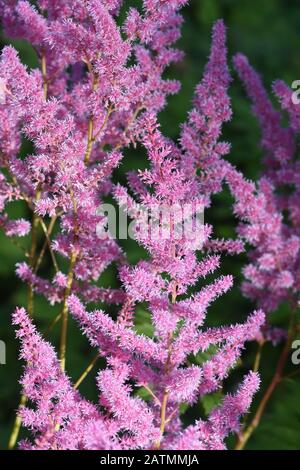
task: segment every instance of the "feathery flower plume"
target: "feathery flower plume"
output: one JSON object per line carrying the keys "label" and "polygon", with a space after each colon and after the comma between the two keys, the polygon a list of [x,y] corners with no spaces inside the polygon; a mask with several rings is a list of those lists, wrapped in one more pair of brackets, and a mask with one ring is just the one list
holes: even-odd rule
{"label": "feathery flower plume", "polygon": [[[284,129],[281,125],[281,114],[273,108],[259,76],[249,64],[248,60],[243,55],[239,54],[235,57],[235,66],[246,87],[247,92],[253,103],[253,109],[259,120],[262,128],[262,147],[265,152],[265,170],[256,187],[251,183],[246,181],[240,173],[233,169],[228,170],[227,178],[230,188],[236,200],[235,209],[237,215],[242,221],[239,228],[239,234],[255,248],[251,251],[250,263],[244,268],[244,273],[247,280],[244,284],[244,292],[252,298],[257,300],[262,308],[267,311],[274,311],[281,302],[285,301],[298,303],[299,297],[300,275],[299,268],[300,257],[299,204],[299,173],[300,167],[295,155],[296,141],[295,107],[291,99],[292,92],[281,82],[276,82],[273,88],[283,103],[283,108],[288,110],[291,117],[291,124]],[[292,189],[288,192],[282,191],[287,187]],[[286,96],[290,97],[289,103]]]}
{"label": "feathery flower plume", "polygon": [[[118,24],[121,1],[37,0],[35,7],[26,1],[0,1],[0,10],[6,35],[28,40],[37,51],[41,70],[26,70],[13,47],[5,47],[0,58],[0,75],[5,100],[0,105],[0,113],[7,120],[1,135],[1,163],[8,176],[1,179],[1,223],[8,236],[24,236],[31,230],[26,220],[9,221],[5,213],[5,203],[22,198],[32,211],[31,244],[28,263],[17,264],[17,275],[29,285],[28,315],[23,308],[16,310],[13,319],[21,345],[21,358],[27,362],[21,384],[28,403],[19,411],[23,424],[32,431],[33,440],[20,443],[22,449],[222,449],[227,434],[238,431],[240,416],[246,412],[259,385],[258,375],[248,374],[234,395],[229,394],[203,419],[185,429],[181,415],[181,404],[193,405],[205,395],[219,390],[239,357],[246,341],[257,339],[265,315],[259,309],[242,324],[211,328],[205,324],[209,306],[232,287],[232,276],[222,276],[191,293],[206,276],[215,272],[220,262],[219,252],[236,253],[244,249],[240,241],[213,239],[211,226],[202,222],[202,210],[211,204],[211,196],[220,190],[228,169],[221,157],[229,151],[229,145],[219,141],[223,124],[232,117],[227,91],[230,79],[227,67],[224,24],[219,20],[214,27],[211,54],[203,79],[196,89],[194,107],[182,129],[178,145],[163,137],[157,125],[157,114],[165,105],[167,96],[178,91],[179,82],[163,79],[163,73],[169,64],[180,59],[183,55],[173,46],[180,34],[181,17],[179,11],[187,0],[144,0],[142,12],[131,7],[122,26]],[[98,372],[99,403],[93,405],[80,396],[65,373],[68,317],[69,309],[107,365]],[[109,235],[101,242],[95,234],[99,226],[105,227],[107,219],[96,212],[102,199],[110,191],[133,220],[131,228],[138,243],[147,250],[149,257],[133,266],[128,265],[117,242]],[[31,319],[34,292],[43,294],[49,302],[62,304],[59,360],[52,347],[36,330]],[[132,144],[143,144],[147,152],[150,168],[128,176],[129,189],[111,183],[111,175],[122,159],[122,149]],[[117,260],[123,290],[103,289],[95,284],[108,265]],[[134,310],[142,301],[150,313],[153,335],[138,334]],[[100,308],[89,314],[84,305],[93,301],[122,304],[116,321]],[[47,248],[55,269],[50,280],[41,278],[38,271]],[[22,160],[19,156],[22,135],[33,143],[33,152]],[[59,266],[57,254],[69,260],[69,270],[64,274]],[[38,229],[45,235],[45,246],[37,253]]]}

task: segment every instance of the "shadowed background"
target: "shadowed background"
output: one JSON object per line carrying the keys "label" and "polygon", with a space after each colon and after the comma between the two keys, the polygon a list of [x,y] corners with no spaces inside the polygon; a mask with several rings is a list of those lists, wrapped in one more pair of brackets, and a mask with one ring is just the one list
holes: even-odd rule
{"label": "shadowed background", "polygon": [[[185,52],[185,60],[170,69],[167,75],[180,80],[182,84],[181,92],[176,96],[169,98],[168,105],[160,116],[163,132],[174,139],[178,137],[180,123],[184,121],[190,107],[195,85],[200,81],[209,52],[211,28],[216,19],[223,18],[228,28],[229,64],[235,52],[243,52],[262,75],[266,86],[270,90],[273,79],[282,78],[289,84],[300,77],[300,39],[299,35],[300,9],[298,0],[190,0],[189,4],[183,11],[185,20],[179,45]],[[21,250],[0,232],[0,339],[7,343],[7,365],[0,365],[0,447],[5,449],[14,417],[14,411],[19,401],[19,389],[18,382],[21,372],[21,364],[17,359],[18,347],[11,324],[11,314],[16,305],[27,305],[27,288],[15,276],[14,269],[16,262],[24,259]],[[297,400],[300,395],[300,379],[296,377],[282,382],[271,399],[259,428],[254,434],[247,445],[248,449],[300,449],[300,413]],[[233,119],[224,129],[223,139],[231,142],[232,150],[228,158],[249,178],[256,178],[260,170],[262,153],[259,146],[260,133],[256,119],[251,115],[250,105],[236,76],[232,70],[233,80],[230,91],[233,107]],[[244,255],[224,259],[219,273],[232,273],[235,277],[235,287],[227,294],[215,302],[208,312],[207,324],[227,324],[238,321],[242,322],[255,306],[241,296],[239,288],[242,278],[241,269],[246,260]],[[67,353],[67,371],[75,381],[95,354],[71,318],[69,326]],[[213,208],[205,213],[205,219],[214,225],[216,236],[225,238],[233,236],[236,222],[231,213],[231,198],[225,188],[222,194],[215,197]],[[147,163],[145,156],[140,150],[127,149],[121,167],[114,173],[114,179],[125,182],[125,174],[129,169],[145,167]],[[202,400],[189,410],[182,409],[184,420],[187,424],[200,416],[204,417],[222,397],[221,393],[214,393]],[[36,320],[39,330],[43,333],[51,320],[59,311],[60,307],[50,308],[42,297],[36,296],[35,304]],[[253,364],[255,345],[250,343],[237,369],[225,383],[225,390],[232,390],[239,379]],[[261,370],[264,385],[273,373],[280,348],[267,345],[264,350]],[[22,61],[30,67],[38,66],[36,54],[29,44],[22,41],[9,41],[1,35],[1,45],[11,43],[19,50]],[[145,306],[139,305],[137,309],[136,327],[139,332],[151,334],[149,315]],[[130,262],[134,263],[146,253],[133,241],[129,240],[121,243]],[[96,401],[95,370],[81,385],[80,390],[88,398]],[[118,286],[116,266],[111,266],[100,279],[101,286]],[[31,216],[23,203],[14,203],[8,208],[12,218]],[[272,317],[273,323],[285,325],[287,321],[287,306],[282,305]],[[59,329],[58,324],[48,337],[54,345],[58,345]],[[40,273],[46,277],[50,271],[50,260],[46,257]],[[125,6],[140,4],[140,1],[124,1]],[[33,151],[26,143],[23,147],[24,154]],[[26,247],[30,241],[25,238],[19,240]],[[233,437],[227,441],[230,448],[233,444]],[[64,261],[59,257],[60,267],[64,267]],[[113,316],[117,309],[108,308]],[[26,436],[26,432],[22,431],[22,437]]]}

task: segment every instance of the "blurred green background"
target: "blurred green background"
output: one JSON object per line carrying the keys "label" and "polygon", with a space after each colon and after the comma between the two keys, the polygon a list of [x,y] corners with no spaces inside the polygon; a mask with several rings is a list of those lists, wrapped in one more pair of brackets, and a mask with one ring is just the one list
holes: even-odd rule
{"label": "blurred green background", "polygon": [[[262,73],[265,84],[269,90],[274,79],[282,78],[289,84],[300,77],[299,31],[300,19],[300,8],[298,0],[190,0],[189,5],[183,10],[185,21],[179,46],[186,52],[184,60],[169,70],[168,76],[179,79],[182,84],[181,92],[176,96],[170,98],[168,107],[159,115],[164,133],[173,138],[177,139],[179,126],[184,121],[191,104],[194,87],[200,79],[209,53],[211,29],[214,21],[223,17],[228,28],[229,64],[234,53],[243,52],[248,56],[251,63]],[[27,289],[14,275],[15,263],[23,259],[22,251],[0,233],[0,296],[1,300],[0,329],[0,339],[5,341],[7,346],[7,365],[0,365],[0,447],[5,449],[19,397],[18,381],[21,373],[21,364],[17,359],[18,347],[11,324],[11,314],[16,305],[27,305]],[[300,449],[300,414],[298,403],[300,392],[300,381],[297,376],[281,383],[271,400],[259,427],[249,442],[247,449]],[[224,138],[232,144],[232,151],[228,157],[249,178],[256,178],[260,170],[262,153],[258,144],[260,136],[258,124],[251,114],[250,105],[236,76],[232,70],[234,80],[230,90],[233,106],[233,120],[224,128]],[[242,322],[255,306],[241,296],[239,286],[242,279],[241,268],[247,259],[242,255],[223,260],[220,272],[235,274],[235,286],[230,293],[218,300],[209,311],[207,324],[227,324],[238,321]],[[78,378],[95,353],[71,319],[69,327],[67,361],[68,374],[74,379]],[[220,237],[233,237],[236,222],[232,216],[230,195],[225,191],[216,197],[214,207],[204,215],[215,227],[215,234]],[[206,398],[189,410],[182,409],[184,421],[189,424],[197,417],[206,415],[212,406],[222,398],[218,392]],[[143,167],[147,164],[144,155],[129,148],[125,154],[124,162],[115,174],[114,178],[125,182],[124,176],[128,169]],[[238,368],[225,383],[225,390],[231,390],[253,363],[255,344],[249,344]],[[280,349],[267,345],[264,350],[261,369],[263,390],[272,375]],[[50,308],[42,297],[37,296],[35,302],[36,321],[40,330],[45,331],[49,323],[60,307]],[[31,67],[37,66],[37,60],[34,52],[28,44],[18,41],[12,41],[18,50],[24,63]],[[149,316],[144,306],[140,305],[137,310],[137,329],[151,335]],[[94,401],[97,396],[94,374],[90,375],[80,387],[81,392]],[[132,264],[145,254],[132,240],[122,244]],[[271,319],[277,325],[287,325],[288,308],[283,304]],[[101,278],[100,283],[105,286],[116,286],[116,267],[112,266]],[[8,207],[12,218],[30,216],[22,202]],[[58,344],[59,329],[58,325],[49,337],[54,345]],[[49,274],[50,261],[46,258],[41,271],[43,275]],[[125,4],[131,5],[139,2],[125,0]],[[233,444],[233,436],[227,441],[230,448]],[[8,44],[8,40],[2,36],[1,44]],[[252,408],[253,410],[261,394],[258,394]],[[28,240],[20,240],[25,246]],[[108,308],[113,316],[114,308]]]}

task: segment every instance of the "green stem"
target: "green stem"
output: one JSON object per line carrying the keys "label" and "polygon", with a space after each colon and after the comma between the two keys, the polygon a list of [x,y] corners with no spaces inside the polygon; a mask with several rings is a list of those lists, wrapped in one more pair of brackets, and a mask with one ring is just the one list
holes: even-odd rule
{"label": "green stem", "polygon": [[271,381],[265,392],[253,418],[250,424],[246,428],[246,429],[239,434],[237,443],[234,450],[243,450],[248,441],[256,428],[259,424],[264,413],[266,407],[273,393],[277,386],[281,381],[283,377],[283,373],[289,354],[291,345],[297,333],[295,326],[295,310],[293,310],[291,316],[287,339],[285,345],[279,358],[275,372]]}
{"label": "green stem", "polygon": [[61,339],[60,337],[60,350],[59,356],[60,358],[61,368],[64,372],[66,361],[66,348],[67,338],[68,316],[68,306],[67,301],[72,289],[73,282],[74,276],[74,269],[77,257],[77,252],[73,249],[71,256],[69,269],[67,279],[67,285],[65,290],[63,303],[62,314]]}

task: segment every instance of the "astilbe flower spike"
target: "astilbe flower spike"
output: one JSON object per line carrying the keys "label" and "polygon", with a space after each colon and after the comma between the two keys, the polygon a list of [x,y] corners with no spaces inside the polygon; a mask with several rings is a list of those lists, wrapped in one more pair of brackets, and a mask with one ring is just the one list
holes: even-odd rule
{"label": "astilbe flower spike", "polygon": [[[134,140],[139,127],[139,114],[145,109],[156,112],[165,105],[165,96],[178,90],[178,83],[162,79],[162,74],[167,65],[181,55],[172,45],[178,37],[181,20],[177,10],[186,2],[178,1],[171,3],[159,0],[145,3],[143,15],[131,9],[124,24],[126,39],[122,39],[121,32],[115,20],[122,2],[106,2],[92,1],[82,2],[40,1],[35,8],[28,1],[0,1],[4,29],[7,35],[28,40],[34,45],[41,62],[41,70],[28,71],[19,61],[16,51],[10,47],[3,48],[0,77],[5,87],[5,101],[0,108],[5,125],[2,129],[1,150],[2,166],[9,170],[11,178],[1,180],[1,210],[11,200],[24,199],[35,213],[35,221],[48,217],[59,219],[62,232],[52,242],[52,250],[69,259],[76,281],[84,283],[97,279],[106,266],[122,254],[112,239],[99,244],[94,234],[98,225],[106,222],[95,212],[100,202],[99,195],[110,191],[109,177],[113,169],[119,164],[121,157],[120,148]],[[29,232],[29,225],[23,221],[9,221],[4,213],[0,221],[8,236],[23,236]],[[18,157],[22,133],[34,143],[34,155],[28,155],[22,162]],[[127,65],[130,55],[135,56],[136,65]],[[30,264],[35,264],[32,250]]]}
{"label": "astilbe flower spike", "polygon": [[[186,262],[189,275],[193,280],[196,272],[207,274],[203,264],[208,263],[208,271],[216,268],[210,257],[198,263],[195,257],[195,250],[188,240],[182,239],[153,240],[143,237],[137,229],[139,241],[151,251],[151,259],[140,263],[135,267],[121,269],[121,276],[128,296],[133,304],[141,300],[148,301],[155,333],[152,339],[136,333],[133,326],[119,320],[115,321],[99,310],[89,315],[76,295],[70,295],[68,302],[71,312],[78,320],[91,342],[107,360],[107,367],[98,374],[99,402],[105,411],[100,414],[96,407],[82,399],[73,389],[68,378],[61,369],[52,347],[42,339],[33,326],[24,309],[17,309],[14,315],[14,323],[19,326],[18,336],[22,343],[22,357],[27,363],[22,381],[25,393],[35,405],[34,411],[25,407],[22,412],[23,422],[36,432],[34,443],[24,442],[21,448],[46,449],[94,449],[109,448],[118,449],[159,447],[167,449],[224,449],[224,439],[229,433],[238,429],[239,416],[246,412],[259,383],[258,376],[252,372],[247,376],[236,395],[227,395],[222,404],[213,409],[206,421],[201,420],[184,430],[180,421],[179,405],[185,402],[192,403],[207,392],[218,390],[222,381],[238,358],[245,341],[255,339],[264,320],[262,312],[257,312],[243,325],[205,329],[203,324],[209,302],[231,287],[231,279],[221,278],[210,287],[205,287],[196,297],[180,300],[187,287],[184,277],[179,277]],[[173,187],[181,181],[182,201],[191,197],[191,188],[183,173],[176,166],[154,121],[147,124],[148,131],[143,137],[152,165],[146,181],[151,178],[156,188],[149,203],[163,193],[164,203],[172,197]],[[210,345],[219,345],[218,349],[204,363],[188,365],[186,359],[199,351],[206,351]],[[135,389],[143,387],[152,392],[147,402],[131,395],[133,384]],[[141,293],[134,284],[134,279],[151,282],[151,288]],[[119,186],[116,190],[116,197],[124,199],[122,190]],[[161,168],[170,169],[165,182]],[[163,248],[167,255],[163,260],[160,253]],[[162,277],[164,272],[169,273],[169,280]]]}
{"label": "astilbe flower spike", "polygon": [[[128,396],[130,389],[125,383],[129,374],[125,365],[115,357],[112,370],[102,371],[99,375],[99,388],[103,393],[102,399],[110,411],[105,415],[100,412],[98,407],[87,401],[80,396],[79,392],[74,389],[68,377],[63,373],[52,346],[41,338],[40,334],[36,330],[24,309],[16,309],[13,318],[13,322],[18,328],[17,335],[22,342],[21,357],[28,363],[21,381],[25,392],[30,401],[35,404],[35,409],[25,408],[21,411],[23,424],[33,431],[36,437],[33,445],[24,440],[21,444],[21,449],[46,450],[72,449],[77,450],[91,449],[118,449],[145,446],[152,440],[158,438],[160,432],[155,427],[151,418],[151,413],[140,399]],[[117,437],[120,432],[124,433],[124,437]],[[131,436],[126,436],[125,431]]]}
{"label": "astilbe flower spike", "polygon": [[[180,407],[183,403],[194,404],[206,394],[219,390],[240,355],[245,343],[258,337],[265,316],[259,309],[242,324],[212,328],[205,327],[207,311],[212,302],[232,287],[232,276],[221,276],[192,295],[189,290],[219,267],[219,252],[235,253],[243,250],[240,241],[213,239],[211,226],[198,224],[199,207],[209,207],[213,193],[220,191],[227,167],[220,157],[229,151],[229,145],[218,141],[222,124],[230,119],[231,113],[227,90],[230,79],[226,62],[225,29],[223,22],[218,20],[214,28],[211,55],[202,81],[197,88],[194,107],[183,127],[178,145],[163,137],[158,128],[157,113],[164,107],[167,96],[178,91],[179,83],[161,78],[166,67],[183,56],[173,45],[180,35],[181,17],[178,12],[187,0],[143,0],[143,12],[130,8],[122,28],[117,22],[122,0],[60,1],[37,0],[35,7],[26,1],[0,1],[0,10],[6,35],[28,40],[37,52],[41,70],[26,70],[13,47],[4,47],[0,61],[0,78],[5,100],[0,106],[0,112],[6,124],[1,132],[1,164],[8,176],[1,177],[1,223],[8,236],[25,236],[31,228],[25,220],[10,221],[5,212],[6,202],[21,199],[26,201],[33,214],[29,262],[18,263],[17,274],[29,285],[28,316],[24,309],[17,309],[13,317],[21,344],[21,356],[26,362],[22,385],[28,403],[19,410],[23,422],[33,433],[32,442],[21,442],[22,449],[182,449],[224,449],[226,435],[239,429],[239,417],[246,412],[260,383],[256,373],[248,373],[235,395],[227,394],[222,403],[211,411],[206,419],[184,428],[180,415]],[[98,372],[99,404],[91,404],[80,396],[65,373],[68,310],[73,314],[99,354],[106,359],[106,367]],[[124,263],[124,256],[116,241],[109,236],[100,241],[95,232],[106,225],[106,219],[96,212],[102,197],[112,190],[116,199],[134,220],[133,230],[136,239],[148,252],[149,258],[132,266]],[[34,292],[43,294],[50,303],[62,302],[59,360],[52,347],[35,329],[32,321]],[[120,185],[112,186],[110,175],[122,159],[122,148],[132,144],[143,144],[147,152],[150,168],[127,176],[132,194]],[[106,290],[94,285],[106,267],[115,260],[120,262],[119,272],[123,290]],[[45,246],[49,250],[55,272],[50,280],[41,279],[38,272],[46,248],[37,254],[37,239],[39,225],[45,236]],[[135,328],[135,308],[140,301],[147,303],[153,328],[152,338],[138,333]],[[103,301],[122,304],[116,321],[101,309],[88,314],[83,302]],[[168,225],[159,217],[146,231],[144,210],[154,213],[167,207]],[[33,154],[19,158],[22,135],[33,143]],[[67,273],[60,271],[58,254],[70,261]],[[182,220],[182,212],[187,205],[192,222]],[[149,393],[146,401],[137,395],[143,388]],[[198,352],[207,352],[207,360],[199,359]],[[203,168],[199,178],[195,171],[200,162]],[[55,225],[59,229],[51,239]],[[13,442],[19,430],[14,429]]]}
{"label": "astilbe flower spike", "polygon": [[224,174],[223,161],[220,157],[228,153],[230,149],[229,143],[219,141],[222,131],[222,127],[224,123],[230,120],[232,113],[230,105],[230,99],[228,95],[228,88],[231,80],[227,64],[226,34],[224,22],[219,19],[214,26],[213,30],[211,51],[208,63],[207,63],[202,81],[196,87],[193,105],[193,109],[190,111],[187,122],[182,127],[180,141],[181,148],[184,155],[183,162],[183,168],[191,174],[195,173],[197,169],[201,170],[199,177],[201,184],[201,191],[211,194],[221,191],[222,179],[222,175]]}
{"label": "astilbe flower spike", "polygon": [[[102,197],[111,191],[110,173],[121,163],[122,148],[136,142],[142,121],[142,116],[147,110],[156,113],[164,107],[167,96],[178,91],[180,83],[162,78],[163,72],[170,63],[180,59],[182,55],[173,45],[180,35],[181,18],[179,11],[186,1],[144,0],[142,13],[130,8],[122,26],[118,25],[121,1],[116,0],[98,1],[40,0],[34,3],[24,0],[0,0],[0,9],[2,26],[7,36],[25,40],[32,44],[40,64],[40,69],[28,70],[20,61],[16,50],[11,45],[3,48],[0,60],[1,105],[0,156],[2,172],[0,182],[0,225],[8,237],[21,237],[30,234],[31,242],[27,262],[18,263],[17,273],[28,285],[28,311],[31,316],[34,312],[34,293],[43,294],[51,304],[59,301],[62,305],[61,312],[54,323],[61,317],[60,361],[64,369],[66,360],[68,310],[67,299],[72,291],[82,295],[86,301],[113,303],[123,303],[124,293],[120,290],[102,289],[95,284],[108,265],[115,260],[124,262],[124,256],[114,239],[108,237],[100,243],[95,232],[106,224],[106,218],[96,213]],[[10,220],[6,212],[6,203],[18,200],[25,201],[32,213],[32,224],[24,220]],[[54,269],[50,279],[42,279],[38,271],[43,262],[46,249],[50,254]],[[20,159],[21,143],[24,136],[33,145],[32,153]],[[59,264],[60,255],[69,261],[67,273],[62,273]],[[38,254],[40,232],[45,236],[45,244]],[[15,429],[9,446],[13,447],[19,430]]]}
{"label": "astilbe flower spike", "polygon": [[[134,230],[137,241],[148,250],[151,259],[139,262],[135,267],[125,266],[120,269],[120,276],[131,304],[148,303],[154,330],[153,339],[138,335],[132,326],[127,326],[119,320],[113,321],[104,312],[97,310],[90,315],[76,296],[69,297],[69,307],[90,339],[92,345],[98,347],[101,354],[109,358],[109,364],[116,354],[125,363],[136,388],[145,387],[150,393],[149,409],[154,414],[155,422],[162,434],[157,442],[152,443],[155,447],[181,449],[188,430],[182,428],[179,411],[180,404],[186,402],[190,404],[195,403],[201,396],[219,389],[222,381],[236,362],[246,341],[255,339],[264,321],[264,314],[260,311],[255,312],[244,325],[208,329],[203,326],[208,308],[211,302],[231,287],[232,277],[221,277],[212,284],[205,287],[192,297],[187,297],[188,287],[196,283],[199,277],[215,270],[218,265],[217,259],[209,255],[199,262],[196,256],[198,246],[185,235],[180,238],[174,235],[170,237],[158,237],[150,230],[141,230],[137,204],[124,187],[116,186],[115,197],[136,221]],[[172,156],[172,148],[159,132],[154,118],[148,117],[141,140],[147,149],[151,166],[150,170],[142,171],[134,178],[130,174],[130,181],[134,182],[133,191],[144,208],[151,210],[161,207],[174,207],[175,202],[183,207],[186,202],[198,204],[201,199],[195,189],[195,181],[187,178],[180,168],[180,162]],[[199,421],[193,440],[189,441],[189,448],[200,449],[224,448],[224,439],[230,431],[236,431],[238,427],[238,417],[247,410],[252,395],[258,386],[258,377],[251,373],[236,396],[245,398],[234,406],[235,398],[228,396],[218,411],[214,409],[205,425]],[[216,352],[210,355],[208,360],[200,364],[188,365],[187,360],[201,351],[207,351],[211,345],[217,346]],[[177,214],[173,212],[171,227],[175,228]],[[108,373],[99,372],[100,378]],[[142,187],[140,194],[137,187]],[[209,230],[203,237],[208,237]]]}
{"label": "astilbe flower spike", "polygon": [[[243,287],[245,294],[258,301],[259,305],[265,310],[270,312],[274,311],[281,302],[286,301],[296,305],[299,300],[300,273],[299,268],[300,257],[299,206],[299,162],[296,155],[296,133],[294,117],[294,106],[291,99],[292,93],[282,82],[275,82],[274,89],[277,96],[284,102],[283,107],[288,109],[291,117],[291,124],[284,129],[281,124],[282,117],[279,111],[275,110],[267,95],[259,76],[253,69],[246,58],[240,54],[235,57],[235,66],[241,78],[244,82],[248,93],[254,104],[253,109],[259,120],[262,128],[262,147],[265,152],[265,170],[259,180],[257,187],[244,179],[242,175],[233,169],[228,172],[227,177],[232,193],[236,199],[235,212],[242,222],[239,228],[239,235],[254,247],[250,255],[250,263],[244,268],[244,273],[247,280]],[[288,192],[282,191],[287,187],[292,189]],[[287,104],[287,96],[290,96],[290,105]]]}
{"label": "astilbe flower spike", "polygon": [[261,147],[264,153],[264,169],[257,185],[246,180],[241,173],[227,163],[226,180],[235,199],[235,212],[240,221],[238,228],[239,236],[253,247],[249,255],[249,262],[244,269],[245,281],[242,287],[244,294],[252,299],[270,315],[283,303],[287,304],[291,313],[287,330],[264,324],[256,358],[258,368],[263,344],[267,339],[276,344],[284,338],[285,341],[272,379],[268,385],[250,424],[239,434],[236,449],[243,449],[255,429],[259,424],[272,393],[283,377],[289,354],[289,348],[297,334],[296,311],[299,305],[300,228],[299,207],[299,162],[296,149],[296,140],[299,129],[299,112],[292,99],[292,92],[284,82],[278,80],[274,84],[273,89],[284,110],[288,112],[289,120],[287,127],[282,126],[282,115],[273,106],[264,87],[260,76],[251,66],[245,56],[238,54],[234,59],[235,67],[253,104],[253,111],[259,121],[262,131]]}
{"label": "astilbe flower spike", "polygon": [[[205,69],[203,78],[196,88],[193,103],[193,107],[188,116],[187,122],[182,125],[180,142],[182,169],[188,175],[197,175],[200,192],[207,195],[206,205],[210,207],[212,195],[221,191],[228,169],[231,165],[222,158],[230,151],[229,143],[220,141],[223,125],[231,119],[232,112],[228,90],[231,79],[227,63],[226,32],[223,21],[218,20],[213,29],[211,50],[208,62]],[[241,253],[244,249],[242,240],[226,240],[209,238],[205,243],[205,248],[217,252],[225,252],[229,254]]]}

